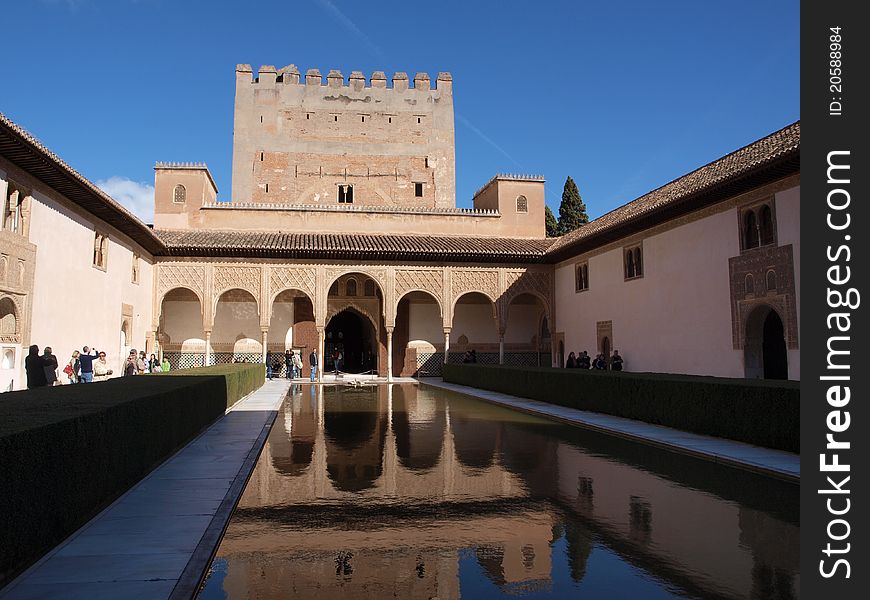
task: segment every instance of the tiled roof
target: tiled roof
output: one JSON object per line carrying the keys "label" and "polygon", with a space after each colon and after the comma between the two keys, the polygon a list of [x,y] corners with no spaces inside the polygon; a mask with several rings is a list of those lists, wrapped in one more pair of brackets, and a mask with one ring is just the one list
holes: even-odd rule
{"label": "tiled roof", "polygon": [[62,160],[31,134],[0,112],[0,155],[95,216],[115,227],[141,245],[144,249],[153,254],[158,254],[164,249],[163,245],[150,228],[124,207]]}
{"label": "tiled roof", "polygon": [[710,163],[630,202],[557,239],[546,253],[553,260],[562,260],[574,254],[583,252],[698,208],[723,200],[758,186],[799,172],[800,142],[800,123],[799,121]]}
{"label": "tiled roof", "polygon": [[201,230],[155,230],[156,235],[166,244],[170,256],[220,256],[353,259],[492,262],[543,263],[546,250],[554,241],[550,239],[528,239],[402,235],[257,232]]}

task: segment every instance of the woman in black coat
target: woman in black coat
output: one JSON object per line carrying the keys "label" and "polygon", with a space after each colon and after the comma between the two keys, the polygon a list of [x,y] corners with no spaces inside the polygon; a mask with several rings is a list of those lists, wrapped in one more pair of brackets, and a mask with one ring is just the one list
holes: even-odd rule
{"label": "woman in black coat", "polygon": [[43,357],[39,355],[39,349],[37,345],[31,345],[29,349],[29,353],[25,360],[25,368],[27,379],[27,385],[28,389],[47,386],[47,382],[45,370],[46,361]]}

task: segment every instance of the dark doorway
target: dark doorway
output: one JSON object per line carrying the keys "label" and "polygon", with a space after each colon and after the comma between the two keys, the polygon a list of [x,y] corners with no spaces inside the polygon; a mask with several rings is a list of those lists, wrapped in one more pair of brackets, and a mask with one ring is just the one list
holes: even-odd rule
{"label": "dark doorway", "polygon": [[339,367],[340,371],[351,373],[363,373],[376,368],[377,352],[375,335],[369,320],[352,309],[348,309],[338,313],[330,321],[326,329],[325,352],[324,368],[326,372],[335,370],[334,358],[336,350],[342,354],[342,361]]}
{"label": "dark doorway", "polygon": [[787,355],[783,324],[777,312],[771,309],[764,322],[762,348],[764,375],[764,379],[777,379],[784,380],[788,378]]}

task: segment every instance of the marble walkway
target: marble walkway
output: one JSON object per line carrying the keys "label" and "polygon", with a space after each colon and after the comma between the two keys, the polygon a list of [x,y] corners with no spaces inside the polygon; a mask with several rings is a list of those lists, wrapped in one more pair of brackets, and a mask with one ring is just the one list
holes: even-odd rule
{"label": "marble walkway", "polygon": [[1,591],[0,600],[53,598],[99,600],[151,600],[163,598],[190,598],[208,564],[255,464],[290,384],[288,380],[270,381],[238,403],[223,417]]}
{"label": "marble walkway", "polygon": [[678,452],[745,469],[797,483],[800,478],[800,458],[798,454],[755,446],[746,443],[692,433],[624,418],[570,408],[481,389],[445,382],[440,379],[426,377],[421,383],[457,392],[529,413],[548,417]]}

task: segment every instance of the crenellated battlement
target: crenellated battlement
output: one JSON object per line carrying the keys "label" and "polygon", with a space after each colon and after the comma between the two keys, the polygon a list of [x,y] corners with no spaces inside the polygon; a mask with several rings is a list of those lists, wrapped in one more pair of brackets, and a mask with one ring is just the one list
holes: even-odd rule
{"label": "crenellated battlement", "polygon": [[537,182],[544,183],[545,179],[543,175],[506,173],[498,173],[489,180],[474,193],[473,197],[477,197],[492,184],[497,181],[516,181]]}
{"label": "crenellated battlement", "polygon": [[177,169],[181,168],[200,169],[208,169],[206,162],[171,162],[159,161],[155,163],[155,169],[159,168],[170,169],[168,168]]}
{"label": "crenellated battlement", "polygon": [[416,90],[421,91],[439,91],[443,93],[452,93],[452,75],[448,72],[439,72],[433,82],[427,72],[417,72],[412,81],[406,72],[395,72],[391,79],[392,85],[387,85],[388,79],[384,71],[376,71],[368,78],[360,71],[353,71],[346,80],[341,70],[331,69],[324,78],[320,70],[315,68],[308,69],[303,79],[297,66],[293,64],[277,69],[272,65],[262,65],[255,74],[251,64],[237,64],[236,69],[237,83],[247,82],[259,86],[288,85],[303,85],[324,86],[338,88],[349,88],[357,91],[368,88],[392,89],[396,91]]}

